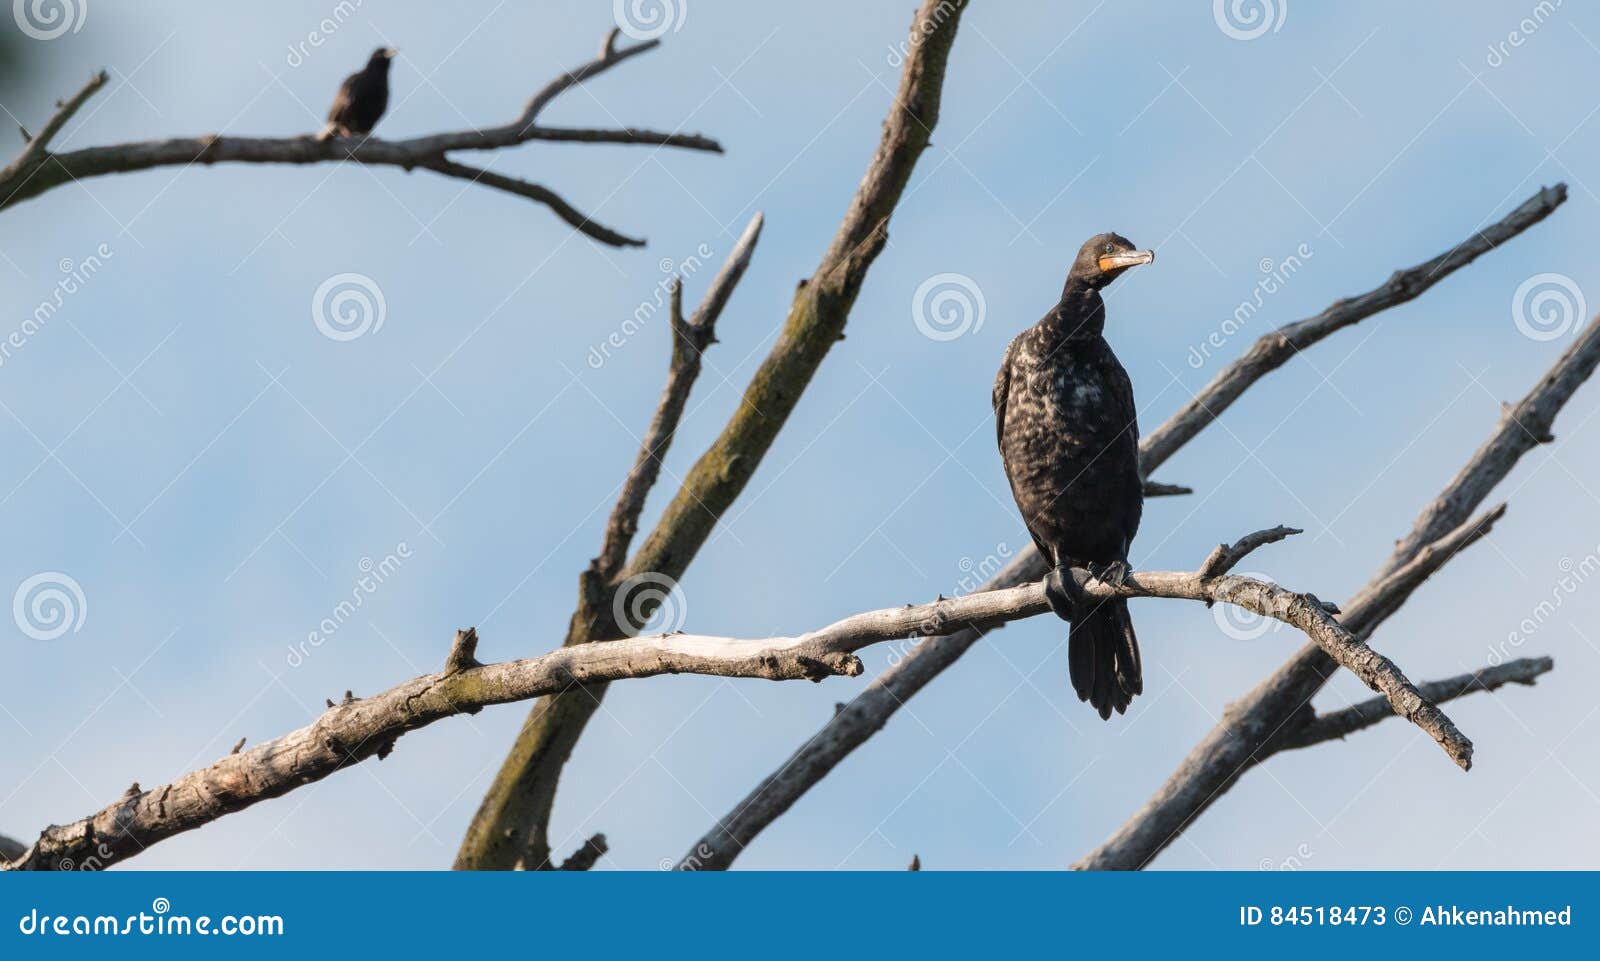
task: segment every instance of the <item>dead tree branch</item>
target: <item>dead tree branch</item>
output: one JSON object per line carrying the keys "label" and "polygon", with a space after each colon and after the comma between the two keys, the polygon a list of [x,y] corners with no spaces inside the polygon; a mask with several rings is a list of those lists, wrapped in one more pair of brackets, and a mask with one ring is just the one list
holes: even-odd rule
{"label": "dead tree branch", "polygon": [[[948,57],[966,0],[923,0],[914,18],[898,87],[874,156],[814,274],[799,285],[778,341],[758,369],[723,431],[693,466],[647,539],[618,573],[622,579],[642,574],[679,579],[725,512],[745,488],[829,351],[842,337],[853,304],[870,267],[887,241],[889,220],[936,125]],[[579,695],[549,698],[535,705],[467,831],[454,866],[463,869],[506,869],[519,862],[532,867],[549,859],[548,824],[561,771],[605,691],[596,686]],[[579,644],[615,636],[610,589],[586,574],[580,579],[580,602],[570,624],[567,644]]]}
{"label": "dead tree branch", "polygon": [[[1346,708],[1324,714],[1312,714],[1309,718],[1275,737],[1268,747],[1267,756],[1283,751],[1303,748],[1345,737],[1394,716],[1386,698],[1378,697],[1365,700]],[[1508,684],[1534,686],[1538,677],[1553,670],[1553,660],[1548,657],[1520,659],[1447,679],[1422,684],[1417,687],[1423,697],[1438,704],[1479,692],[1490,692]]]}
{"label": "dead tree branch", "polygon": [[[1276,736],[1324,685],[1333,667],[1319,650],[1307,647],[1232,706],[1221,723],[1199,743],[1142,809],[1076,866],[1094,869],[1138,869],[1149,863],[1251,765],[1253,757]],[[1554,417],[1600,363],[1600,319],[1599,315],[1586,326],[1549,371],[1519,403],[1504,410],[1498,426],[1435,500],[1423,509],[1413,527],[1366,586],[1346,606],[1345,621],[1358,636],[1367,636],[1398,604],[1392,599],[1396,584],[1406,584],[1405,571],[1414,562],[1423,561],[1424,547],[1458,535],[1470,514],[1528,451],[1550,440]]]}
{"label": "dead tree branch", "polygon": [[619,49],[610,35],[597,58],[551,81],[530,100],[516,120],[504,125],[397,140],[362,137],[337,137],[321,140],[308,136],[281,138],[237,137],[214,134],[93,147],[58,153],[47,150],[50,141],[81,106],[106,84],[106,73],[98,73],[55,113],[15,160],[0,173],[0,210],[62,185],[104,175],[140,171],[158,167],[224,163],[292,164],[297,165],[345,161],[410,170],[420,168],[516,194],[549,206],[560,218],[595,240],[615,246],[635,246],[644,243],[596,224],[549,188],[453,161],[445,155],[457,151],[505,149],[533,141],[639,144],[721,153],[720,143],[702,135],[629,129],[543,127],[536,120],[544,107],[567,90],[660,43],[655,39]]}
{"label": "dead tree branch", "polygon": [[715,325],[731,294],[748,267],[765,221],[759,212],[751,220],[692,317],[683,318],[680,280],[672,289],[670,318],[672,346],[667,382],[647,432],[606,526],[602,549],[591,568],[595,575],[609,580],[622,568],[646,499],[656,481],[693,386],[701,370],[703,351],[716,341]]}
{"label": "dead tree branch", "polygon": [[[210,765],[146,792],[136,785],[105,809],[68,825],[48,827],[31,847],[4,866],[24,870],[51,869],[66,861],[80,863],[92,853],[103,860],[131,858],[160,841],[323,778],[374,755],[386,757],[402,735],[453,715],[475,713],[485,707],[618,680],[684,673],[781,681],[858,675],[864,670],[856,652],[872,644],[945,633],[960,626],[978,630],[1050,612],[1041,582],[1012,588],[857,614],[802,635],[751,640],[677,633],[566,646],[536,658],[484,665],[475,661],[476,630],[457,632],[442,672],[420,676],[370,698],[349,697],[328,707],[312,724],[244,751],[230,753]],[[1333,660],[1384,696],[1391,709],[1429,733],[1460,767],[1470,768],[1472,742],[1389,661],[1339,625],[1314,597],[1251,578],[1190,572],[1140,571],[1115,588],[1080,570],[1073,574],[1089,597],[1165,598],[1231,603],[1299,629]],[[1272,539],[1253,535],[1244,542],[1266,544]]]}
{"label": "dead tree branch", "polygon": [[[1339,300],[1318,314],[1272,331],[1258,339],[1242,357],[1223,368],[1191,401],[1140,441],[1141,469],[1146,478],[1230,407],[1249,387],[1288,361],[1294,354],[1392,305],[1410,300],[1456,270],[1543,220],[1567,199],[1564,183],[1539,190],[1505,217],[1431,260],[1393,275],[1387,283],[1356,297]],[[956,661],[984,635],[968,629],[926,641],[877,678],[759,784],[694,846],[700,864],[709,868],[727,868],[746,845],[858,747],[874,735],[905,702]],[[1040,579],[1046,566],[1031,544],[983,586],[988,591]]]}

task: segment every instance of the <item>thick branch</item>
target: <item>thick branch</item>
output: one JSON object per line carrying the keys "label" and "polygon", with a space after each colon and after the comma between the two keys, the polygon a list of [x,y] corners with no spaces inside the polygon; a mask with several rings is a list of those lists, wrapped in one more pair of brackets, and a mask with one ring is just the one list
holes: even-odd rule
{"label": "thick branch", "polygon": [[[537,658],[485,665],[475,661],[476,631],[458,632],[443,672],[421,676],[370,698],[348,698],[329,707],[313,724],[247,750],[229,754],[210,765],[150,791],[132,789],[107,808],[69,825],[48,827],[28,850],[6,866],[13,869],[47,869],[94,854],[103,860],[128,858],[165,839],[325,777],[372,756],[386,756],[402,735],[444,718],[490,706],[617,680],[681,673],[774,680],[818,680],[835,675],[858,676],[864,669],[855,652],[872,644],[942,633],[961,626],[982,629],[1050,611],[1042,583],[857,614],[800,636],[747,640],[679,633],[566,646]],[[1340,627],[1313,598],[1269,583],[1238,576],[1207,577],[1198,572],[1140,572],[1115,588],[1074,570],[1082,589],[1091,597],[1155,597],[1232,603],[1295,627],[1374,690],[1382,692],[1394,710],[1428,732],[1462,768],[1470,766],[1471,742],[1387,660]]]}
{"label": "thick branch", "polygon": [[[1339,300],[1317,315],[1271,331],[1259,338],[1243,356],[1228,365],[1189,403],[1140,441],[1141,468],[1146,478],[1236,401],[1248,388],[1287,361],[1290,356],[1392,304],[1408,300],[1475,257],[1539,222],[1567,199],[1564,183],[1540,190],[1503,219],[1421,266],[1397,273],[1388,284],[1353,299]],[[709,866],[726,867],[767,826],[887,723],[890,717],[928,683],[954,663],[984,635],[976,631],[961,631],[924,642],[875,680],[751,792],[701,840]],[[1041,578],[1046,565],[1031,544],[984,585],[984,589],[1005,588]],[[1389,299],[1409,291],[1401,300]]]}
{"label": "thick branch", "polygon": [[225,163],[304,164],[346,161],[411,169],[421,167],[525,196],[550,206],[559,216],[590,237],[617,246],[643,243],[594,224],[547,188],[449,161],[445,155],[451,151],[504,149],[532,141],[545,141],[655,145],[721,153],[717,141],[698,135],[625,128],[611,129],[544,127],[536,123],[538,113],[559,94],[628,58],[657,46],[654,40],[618,50],[608,41],[598,58],[557,78],[532,98],[516,121],[500,126],[393,140],[359,137],[320,139],[307,136],[285,138],[225,137],[217,134],[101,146],[60,153],[49,152],[45,146],[76,109],[106,82],[102,72],[65,105],[0,175],[0,210],[66,183],[110,174],[134,172],[164,166]]}
{"label": "thick branch", "polygon": [[[1160,853],[1192,820],[1209,807],[1322,687],[1332,670],[1331,663],[1319,649],[1306,647],[1230,708],[1223,721],[1197,745],[1145,806],[1076,866],[1101,869],[1138,869]],[[1405,589],[1406,578],[1394,576],[1421,559],[1424,546],[1461,533],[1460,528],[1493,487],[1508,474],[1523,454],[1550,437],[1554,416],[1600,363],[1600,316],[1586,326],[1553,367],[1520,403],[1504,411],[1498,427],[1436,499],[1424,508],[1408,536],[1398,542],[1391,556],[1346,607],[1346,620],[1368,634],[1396,607],[1391,592]],[[1440,562],[1451,553],[1444,549]]]}
{"label": "thick branch", "polygon": [[[872,161],[814,275],[801,282],[778,340],[752,379],[724,430],[691,469],[654,529],[620,573],[624,578],[644,574],[679,579],[725,512],[744,489],[830,349],[843,337],[846,322],[869,268],[887,241],[888,223],[937,122],[947,59],[966,0],[922,0],[913,22],[899,85]],[[518,861],[548,859],[547,827],[560,774],[587,722],[598,708],[604,689],[592,689],[579,696],[550,699],[535,706],[470,825],[455,864],[463,869],[510,868]],[[615,635],[609,597],[585,577],[566,643],[575,644]]]}
{"label": "thick branch", "polygon": [[646,499],[654,485],[693,386],[701,370],[703,351],[715,341],[715,323],[749,264],[765,220],[759,211],[751,220],[691,318],[683,318],[681,299],[681,280],[673,284],[670,315],[672,344],[667,381],[651,422],[607,523],[601,552],[590,567],[595,575],[609,581],[623,565]]}

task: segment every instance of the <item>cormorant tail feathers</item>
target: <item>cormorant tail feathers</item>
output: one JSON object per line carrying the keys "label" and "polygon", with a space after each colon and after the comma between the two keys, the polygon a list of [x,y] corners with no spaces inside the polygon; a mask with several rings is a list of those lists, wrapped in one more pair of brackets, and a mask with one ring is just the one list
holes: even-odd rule
{"label": "cormorant tail feathers", "polygon": [[1119,715],[1125,712],[1133,697],[1143,692],[1142,667],[1137,639],[1124,598],[1113,598],[1094,603],[1072,618],[1069,637],[1069,666],[1072,685],[1080,700],[1089,701],[1103,719],[1108,719],[1114,709]]}

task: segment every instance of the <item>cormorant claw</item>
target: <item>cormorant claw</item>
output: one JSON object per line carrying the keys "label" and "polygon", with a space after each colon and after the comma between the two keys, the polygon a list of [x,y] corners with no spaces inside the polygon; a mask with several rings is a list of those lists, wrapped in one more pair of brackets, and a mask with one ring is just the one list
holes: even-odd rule
{"label": "cormorant claw", "polygon": [[1131,568],[1125,560],[1119,560],[1104,564],[1089,564],[1087,568],[1094,578],[1104,584],[1115,589],[1120,589],[1126,584]]}

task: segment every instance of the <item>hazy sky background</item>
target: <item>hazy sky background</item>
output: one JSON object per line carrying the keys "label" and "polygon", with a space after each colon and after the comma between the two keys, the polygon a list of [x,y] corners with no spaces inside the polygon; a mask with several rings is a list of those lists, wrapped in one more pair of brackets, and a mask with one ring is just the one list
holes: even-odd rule
{"label": "hazy sky background", "polygon": [[[768,219],[753,265],[729,306],[645,523],[723,423],[833,231],[875,147],[914,4],[825,1],[794,6],[679,0],[683,21],[661,47],[556,102],[549,123],[695,130],[722,140],[725,156],[628,146],[539,145],[460,158],[549,185],[605,224],[650,238],[641,251],[597,246],[528,201],[432,175],[355,166],[167,168],[66,186],[0,214],[0,329],[18,329],[64,275],[106,246],[100,270],[0,366],[0,598],[40,572],[64,572],[82,587],[87,614],[78,630],[41,642],[5,621],[0,831],[21,838],[102,807],[136,780],[147,787],[311,721],[328,697],[371,694],[442,663],[454,628],[477,624],[485,660],[534,655],[558,644],[614,494],[659,393],[669,343],[664,322],[648,324],[596,370],[586,358],[704,244],[718,263],[755,210]],[[959,591],[968,568],[1026,544],[994,447],[988,389],[1006,342],[1050,307],[1082,239],[1113,228],[1159,254],[1117,285],[1107,332],[1131,373],[1147,429],[1167,416],[1256,337],[1440,253],[1552,182],[1567,181],[1571,198],[1552,218],[1410,303],[1336,336],[1268,378],[1158,473],[1197,492],[1149,503],[1132,561],[1143,568],[1193,568],[1215,543],[1282,522],[1307,530],[1246,564],[1291,586],[1341,600],[1364,582],[1418,513],[1572,338],[1567,324],[1536,341],[1514,325],[1513,293],[1534,274],[1560,273],[1598,309],[1600,11],[1567,2],[1505,56],[1490,56],[1533,4],[1273,4],[1274,27],[1252,41],[1229,38],[1207,4],[973,1],[954,44],[940,121],[839,343],[750,485],[682,580],[686,630],[746,636],[799,632],[850,613]],[[1600,550],[1600,386],[1586,386],[1496,495],[1512,507],[1492,536],[1454,561],[1374,638],[1418,681],[1474,670],[1546,599],[1560,603],[1512,653],[1556,658],[1542,683],[1449,705],[1478,752],[1466,776],[1414,727],[1397,722],[1254,769],[1157,862],[1156,867],[1596,867],[1600,780],[1593,682],[1600,659],[1600,586],[1557,587],[1564,570]],[[980,644],[748,849],[739,867],[869,868],[1062,867],[1100,841],[1151,794],[1223,710],[1301,644],[1287,629],[1234,641],[1199,604],[1135,601],[1148,687],[1126,717],[1103,723],[1070,693],[1062,623],[1035,617]],[[366,3],[320,47],[291,58],[333,3],[91,5],[79,31],[36,45],[3,107],[32,128],[102,65],[114,80],[69,126],[57,149],[199,133],[291,135],[316,129],[339,80],[381,43],[400,47],[384,138],[507,122],[546,79],[590,57],[613,19],[606,3]],[[651,868],[675,858],[870,679],[787,685],[678,677],[614,685],[561,783],[551,837],[561,855],[598,830],[611,840],[604,868]],[[445,867],[527,707],[515,704],[432,725],[376,760],[155,847],[131,867]],[[346,271],[371,277],[387,305],[382,328],[336,343],[312,322],[317,287]],[[912,302],[920,284],[943,272],[967,276],[984,297],[983,324],[942,342],[919,333]],[[1196,369],[1189,355],[1301,244],[1310,256],[1249,324]],[[405,544],[409,557],[321,647],[289,655],[357,586],[363,567]],[[1332,710],[1369,694],[1342,676],[1316,702]],[[687,282],[692,304],[711,268]]]}

